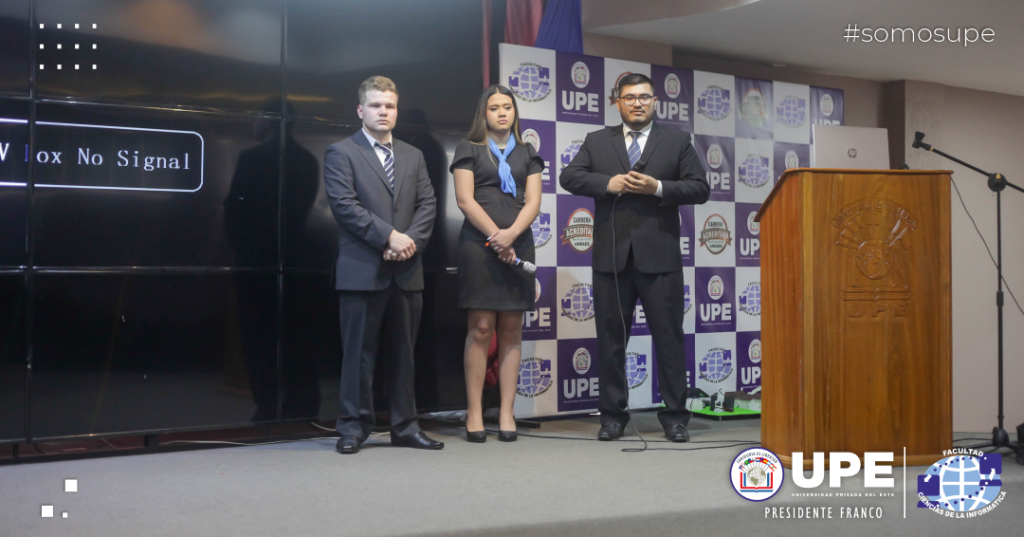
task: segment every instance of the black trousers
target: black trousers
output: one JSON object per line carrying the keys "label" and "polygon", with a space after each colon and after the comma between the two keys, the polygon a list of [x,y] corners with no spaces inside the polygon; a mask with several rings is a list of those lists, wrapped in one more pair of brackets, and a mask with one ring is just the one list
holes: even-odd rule
{"label": "black trousers", "polygon": [[386,368],[391,374],[387,382],[391,432],[392,436],[407,436],[419,432],[414,391],[414,364],[413,351],[417,337],[422,309],[422,293],[418,291],[404,291],[393,283],[383,291],[339,291],[339,307],[343,356],[340,391],[340,415],[335,426],[340,435],[366,440],[375,424],[372,390],[374,369],[378,360],[387,361]]}
{"label": "black trousers", "polygon": [[686,372],[683,331],[684,305],[684,285],[682,272],[647,274],[637,271],[631,250],[624,270],[618,274],[619,294],[616,293],[615,273],[593,271],[593,291],[598,341],[599,405],[602,424],[618,422],[624,426],[628,421],[628,386],[625,371],[625,343],[628,332],[624,332],[623,317],[625,321],[625,330],[629,331],[637,298],[641,301],[651,333],[658,360],[658,382],[661,396],[666,408],[657,414],[664,428],[677,423],[687,425],[691,413],[685,408]]}

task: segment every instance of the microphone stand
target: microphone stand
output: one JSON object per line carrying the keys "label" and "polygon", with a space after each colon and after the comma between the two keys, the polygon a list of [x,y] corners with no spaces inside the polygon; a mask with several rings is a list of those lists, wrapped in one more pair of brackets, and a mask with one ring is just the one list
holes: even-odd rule
{"label": "microphone stand", "polygon": [[1024,465],[1024,422],[1017,427],[1018,442],[1010,442],[1008,434],[1004,428],[1003,400],[1004,396],[1004,344],[1003,313],[1004,301],[1002,272],[1001,193],[1007,186],[1024,193],[1024,188],[1009,182],[1001,173],[989,173],[922,142],[925,134],[917,131],[912,147],[926,150],[942,156],[987,177],[987,183],[990,190],[996,193],[997,203],[997,286],[996,301],[998,320],[998,426],[992,429],[992,439],[990,443],[968,446],[972,449],[980,449],[990,447],[996,449],[1008,448],[1016,452],[1016,463]]}

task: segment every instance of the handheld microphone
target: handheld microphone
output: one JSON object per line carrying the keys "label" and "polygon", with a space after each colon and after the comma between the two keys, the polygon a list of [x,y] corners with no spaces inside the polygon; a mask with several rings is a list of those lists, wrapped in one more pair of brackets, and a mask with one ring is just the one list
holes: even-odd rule
{"label": "handheld microphone", "polygon": [[530,275],[534,275],[537,269],[535,265],[527,261],[521,259],[517,257],[515,262],[515,266],[519,267],[525,272]]}
{"label": "handheld microphone", "polygon": [[931,151],[933,147],[929,144],[921,142],[926,135],[918,130],[915,134],[915,139],[912,144],[912,148],[922,148],[926,150]]}

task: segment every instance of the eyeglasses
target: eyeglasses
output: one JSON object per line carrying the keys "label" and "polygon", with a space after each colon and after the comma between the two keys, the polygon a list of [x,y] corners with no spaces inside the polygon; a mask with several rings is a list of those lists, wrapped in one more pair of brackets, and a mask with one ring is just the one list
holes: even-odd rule
{"label": "eyeglasses", "polygon": [[625,105],[630,106],[634,105],[638,100],[642,106],[646,106],[651,104],[653,96],[649,94],[643,94],[638,96],[630,94],[619,98]]}

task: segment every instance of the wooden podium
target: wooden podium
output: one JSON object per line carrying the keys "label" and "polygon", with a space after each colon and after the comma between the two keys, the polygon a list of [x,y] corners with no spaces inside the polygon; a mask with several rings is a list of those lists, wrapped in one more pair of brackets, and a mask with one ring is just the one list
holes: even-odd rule
{"label": "wooden podium", "polygon": [[788,468],[792,466],[792,452],[804,452],[805,467],[810,465],[812,452],[846,451],[860,454],[873,451],[894,452],[894,465],[902,465],[905,447],[907,465],[932,465],[952,443],[951,404],[951,300],[950,171],[790,169],[781,176],[756,216],[761,232],[762,344],[762,445],[777,454]]}

